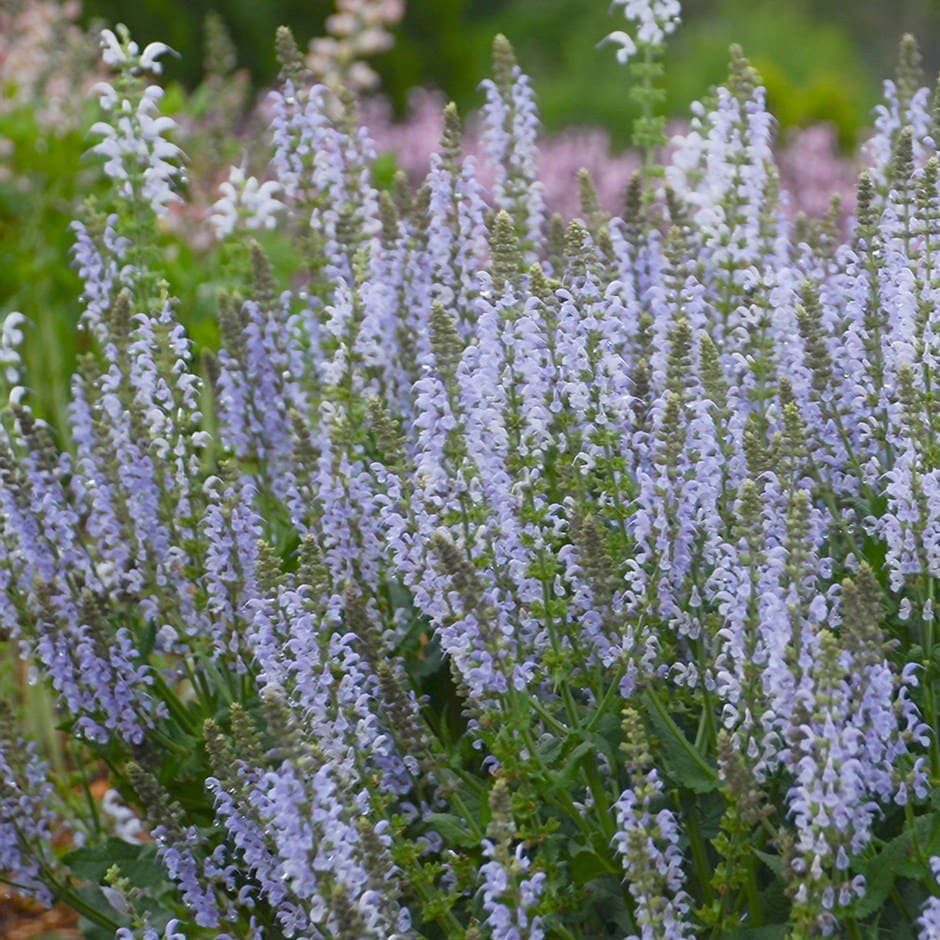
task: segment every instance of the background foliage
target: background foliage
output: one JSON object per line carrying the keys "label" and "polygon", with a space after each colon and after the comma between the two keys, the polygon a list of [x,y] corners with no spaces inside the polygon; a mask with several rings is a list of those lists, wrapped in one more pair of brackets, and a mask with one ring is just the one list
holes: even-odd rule
{"label": "background foliage", "polygon": [[[940,29],[938,3],[916,0],[889,5],[869,0],[849,5],[831,0],[797,0],[783,4],[769,0],[691,0],[684,12],[685,22],[667,51],[665,88],[669,113],[683,119],[692,100],[723,79],[729,44],[739,41],[763,77],[770,106],[785,136],[788,127],[830,121],[845,152],[853,152],[878,95],[881,76],[890,74],[897,38],[905,29],[928,39]],[[612,50],[598,52],[595,46],[611,27],[605,5],[570,0],[409,0],[392,49],[373,61],[399,116],[406,111],[409,91],[418,86],[438,87],[466,113],[480,106],[479,78],[487,72],[490,40],[499,31],[510,37],[526,70],[533,76],[544,126],[550,134],[577,125],[606,127],[614,148],[625,147],[635,114],[625,73],[616,64]],[[60,262],[73,241],[66,225],[79,191],[88,193],[94,184],[82,155],[89,144],[78,129],[92,120],[94,101],[88,98],[89,113],[70,130],[57,130],[54,147],[29,108],[0,114],[0,136],[8,172],[0,177],[0,311],[55,309],[59,314],[38,319],[25,350],[32,375],[42,377],[34,401],[38,412],[63,425],[66,380],[74,361],[72,331],[77,313],[75,274]],[[166,63],[170,111],[181,108],[186,97],[180,87],[198,91],[188,110],[198,118],[211,110],[214,90],[198,87],[204,76],[205,16],[216,9],[231,34],[240,66],[251,78],[245,104],[273,81],[276,70],[272,37],[278,24],[289,23],[302,43],[323,32],[324,22],[333,9],[332,0],[274,0],[265,4],[236,0],[220,5],[210,0],[143,0],[132,5],[123,0],[85,0],[80,22],[87,27],[124,20],[136,37],[167,41],[181,56]],[[211,284],[193,283],[195,320],[205,321],[212,299]],[[928,71],[940,64],[933,44],[925,43],[924,58]],[[185,283],[191,269],[184,249],[178,260],[179,282]]]}
{"label": "background foliage", "polygon": [[[667,53],[667,89],[670,110],[680,117],[704,88],[722,82],[730,43],[739,42],[764,78],[771,108],[783,126],[826,120],[837,124],[843,146],[850,149],[877,99],[881,78],[890,73],[898,38],[906,31],[924,38],[926,66],[933,71],[940,65],[940,56],[928,39],[940,29],[940,5],[932,0],[909,0],[888,4],[875,0],[694,0],[684,5],[684,24]],[[606,124],[619,144],[626,144],[631,118],[622,72],[618,72],[612,56],[597,56],[594,46],[610,30],[606,5],[565,0],[410,0],[393,49],[377,61],[384,87],[402,111],[410,88],[422,84],[440,88],[464,110],[479,103],[477,85],[487,66],[489,45],[495,32],[507,34],[539,91],[540,108],[547,128],[553,131],[572,124]],[[145,0],[132,6],[121,0],[87,0],[85,19],[125,20],[135,35],[163,39],[182,53],[181,63],[169,65],[171,74],[192,85],[200,76],[203,18],[216,8],[232,32],[242,65],[250,70],[258,86],[270,83],[275,73],[273,46],[267,39],[281,23],[290,25],[300,40],[320,33],[333,5],[327,0],[277,0],[263,4],[245,0],[232,0],[222,6],[209,0]]]}

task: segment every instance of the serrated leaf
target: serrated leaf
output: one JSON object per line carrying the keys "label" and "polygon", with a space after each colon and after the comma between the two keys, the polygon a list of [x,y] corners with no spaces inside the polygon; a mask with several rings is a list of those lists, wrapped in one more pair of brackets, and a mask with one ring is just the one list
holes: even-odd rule
{"label": "serrated leaf", "polygon": [[915,834],[924,857],[940,853],[940,811],[917,817],[912,828],[907,828],[898,836],[885,845],[877,855],[867,860],[861,868],[861,873],[866,877],[866,894],[855,903],[852,909],[854,916],[863,918],[877,911],[882,907],[898,876],[916,879],[929,876],[929,872],[923,862],[918,859],[914,846]]}
{"label": "serrated leaf", "polygon": [[756,849],[754,851],[755,856],[761,860],[778,878],[781,874],[781,860],[779,856],[770,854]]}
{"label": "serrated leaf", "polygon": [[774,924],[759,927],[749,928],[740,928],[730,933],[722,933],[723,940],[782,940],[787,936],[788,926],[785,924]]}
{"label": "serrated leaf", "polygon": [[616,766],[616,757],[612,752],[609,742],[599,734],[582,730],[576,730],[569,735],[566,742],[579,741],[565,756],[563,764],[557,773],[551,774],[552,790],[568,789],[583,761],[597,754],[604,754],[612,766]]}
{"label": "serrated leaf", "polygon": [[596,746],[592,741],[586,740],[575,746],[565,759],[563,766],[557,774],[553,774],[553,780],[557,788],[568,788],[583,758],[595,752]]}
{"label": "serrated leaf", "polygon": [[549,739],[539,747],[538,752],[541,763],[549,767],[553,766],[555,762],[562,752],[564,744],[564,739],[554,737]]}
{"label": "serrated leaf", "polygon": [[477,846],[479,842],[466,827],[465,821],[460,817],[452,814],[442,813],[433,813],[424,817],[424,821],[446,841],[454,845],[467,848]]}
{"label": "serrated leaf", "polygon": [[655,732],[655,742],[659,747],[658,761],[663,771],[675,782],[697,793],[709,793],[718,787],[718,772],[700,755],[695,751],[694,747],[684,736],[682,732],[661,708],[657,702],[645,712]]}
{"label": "serrated leaf", "polygon": [[113,940],[115,932],[109,928],[93,924],[83,917],[79,919],[79,927],[82,940]]}
{"label": "serrated leaf", "polygon": [[596,725],[596,733],[602,737],[615,754],[620,743],[622,734],[622,722],[619,713],[615,713],[611,711],[601,716]]}
{"label": "serrated leaf", "polygon": [[87,907],[88,910],[97,912],[105,923],[109,922],[114,926],[108,927],[84,915],[80,918],[82,929],[82,935],[85,940],[112,940],[115,935],[115,927],[124,925],[128,922],[126,916],[116,911],[108,901],[100,887],[96,885],[76,888],[75,893]]}
{"label": "serrated leaf", "polygon": [[597,878],[610,874],[609,864],[591,848],[581,847],[572,856],[570,862],[570,870],[572,879],[576,885],[583,886]]}
{"label": "serrated leaf", "polygon": [[97,885],[102,883],[106,873],[112,865],[116,865],[122,876],[126,877],[136,886],[144,888],[158,887],[168,882],[168,876],[161,862],[157,858],[152,844],[131,844],[115,838],[109,838],[105,842],[81,847],[71,852],[63,859],[75,878]]}

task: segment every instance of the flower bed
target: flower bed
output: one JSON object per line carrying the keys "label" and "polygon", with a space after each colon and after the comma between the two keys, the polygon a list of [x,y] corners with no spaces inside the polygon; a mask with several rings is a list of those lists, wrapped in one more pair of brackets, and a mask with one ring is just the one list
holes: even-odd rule
{"label": "flower bed", "polygon": [[697,107],[666,168],[655,159],[664,141],[657,82],[661,44],[677,23],[677,2],[623,5],[632,29],[612,34],[643,108],[635,133],[643,157],[621,215],[611,216],[584,175],[578,220],[549,217],[538,175],[536,99],[505,38],[497,38],[483,116],[488,188],[462,147],[457,110],[446,108],[441,144],[420,187],[375,185],[375,151],[352,97],[311,82],[289,32],[277,35],[283,82],[271,99],[272,158],[263,180],[234,167],[208,222],[223,244],[218,351],[194,350],[153,232],[178,201],[184,161],[153,77],[166,46],[137,46],[123,30],[103,32],[104,57],[116,75],[95,89],[104,115],[90,130],[112,188],[73,223],[87,351],[72,381],[67,441],[32,414],[18,355],[23,316],[7,317],[0,339],[5,409],[0,437],[0,625],[56,699],[72,760],[55,772],[9,719],[0,728],[0,869],[20,893],[74,907],[88,938],[693,937],[940,936],[936,587],[940,568],[940,476],[934,379],[940,346],[940,199],[933,104],[906,39],[897,81],[888,83],[846,238],[832,215],[814,223],[790,221],[773,156],[773,124],[757,74],[734,48],[728,82]]}

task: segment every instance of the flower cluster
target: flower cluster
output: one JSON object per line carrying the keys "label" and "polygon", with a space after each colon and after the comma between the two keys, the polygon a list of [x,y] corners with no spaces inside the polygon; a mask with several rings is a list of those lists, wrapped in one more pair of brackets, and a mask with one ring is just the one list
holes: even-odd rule
{"label": "flower cluster", "polygon": [[80,128],[84,102],[96,77],[94,69],[95,53],[93,40],[76,23],[82,8],[78,0],[38,0],[30,3],[4,4],[0,16],[0,115],[26,108],[33,109],[38,122],[47,132],[57,136]]}
{"label": "flower cluster", "polygon": [[[539,137],[537,152],[537,179],[542,185],[546,209],[569,221],[584,211],[579,176],[586,170],[597,191],[599,207],[613,216],[622,212],[631,176],[641,167],[638,154],[630,148],[619,153],[613,146],[608,132],[600,128],[576,127]],[[775,144],[775,159],[779,168],[782,190],[789,195],[784,209],[795,218],[802,214],[810,219],[822,219],[832,210],[833,199],[838,198],[838,222],[842,227],[855,209],[856,160],[841,155],[834,128],[827,123],[792,129]],[[411,94],[407,117],[399,123],[392,119],[388,103],[377,97],[368,98],[362,105],[362,120],[374,139],[377,151],[394,155],[396,163],[414,183],[423,179],[442,135],[444,101],[440,94],[420,89]],[[479,125],[471,116],[461,142],[465,152],[482,158],[484,151]],[[677,147],[688,128],[678,121],[666,129]],[[480,178],[485,186],[493,185],[486,165],[480,165]]]}
{"label": "flower cluster", "polygon": [[337,0],[336,11],[328,17],[325,24],[327,35],[311,41],[305,63],[314,77],[335,92],[345,88],[356,93],[374,88],[378,81],[377,74],[362,60],[387,50],[394,40],[386,28],[400,21],[404,13],[404,0]]}
{"label": "flower cluster", "polygon": [[618,827],[614,842],[625,869],[636,905],[636,920],[641,940],[660,938],[680,940],[691,936],[687,917],[690,899],[683,889],[684,880],[677,822],[673,812],[666,808],[653,812],[653,804],[663,796],[663,785],[655,768],[649,766],[651,758],[638,714],[629,707],[625,712],[623,727],[630,787],[624,791],[614,805]]}
{"label": "flower cluster", "polygon": [[[484,111],[482,159],[464,153],[457,109],[445,108],[441,144],[417,190],[401,179],[381,190],[373,172],[376,148],[352,101],[308,80],[291,34],[278,33],[283,83],[271,96],[271,159],[264,177],[232,171],[210,224],[222,237],[217,339],[197,357],[166,257],[147,238],[167,204],[178,157],[146,74],[165,47],[105,31],[102,54],[120,76],[102,89],[99,156],[118,193],[74,225],[87,348],[74,377],[65,447],[14,384],[0,427],[0,626],[43,680],[80,754],[108,773],[107,809],[60,794],[72,832],[56,852],[53,779],[31,750],[4,746],[0,865],[21,891],[68,902],[118,937],[531,938],[610,934],[644,939],[757,929],[795,938],[901,924],[922,903],[922,937],[934,929],[938,748],[936,592],[940,568],[940,472],[934,387],[940,339],[940,162],[910,43],[883,112],[847,239],[832,215],[815,223],[792,221],[782,194],[764,88],[741,52],[661,172],[649,163],[657,119],[645,114],[646,164],[630,181],[622,214],[605,212],[587,174],[580,179],[580,218],[548,218],[538,176],[536,99],[505,38],[497,38]],[[625,4],[645,43],[660,42],[676,18],[676,4]],[[2,331],[7,384],[21,381],[18,315]]]}
{"label": "flower cluster", "polygon": [[679,24],[681,6],[678,0],[613,0],[612,7],[622,7],[626,19],[634,24],[636,34],[632,35],[622,30],[611,32],[605,40],[619,45],[616,55],[619,62],[625,64],[636,55],[639,47],[661,47],[667,36],[673,33]]}
{"label": "flower cluster", "polygon": [[61,820],[55,808],[55,789],[50,779],[48,765],[36,754],[36,746],[14,736],[10,715],[5,708],[0,718],[0,821],[0,867],[5,879],[15,890],[32,895],[48,905],[54,897],[47,880],[55,864],[51,852],[51,844],[61,828]]}
{"label": "flower cluster", "polygon": [[246,176],[243,167],[231,167],[228,179],[220,185],[222,196],[214,203],[209,219],[217,238],[221,239],[233,233],[238,226],[252,231],[261,228],[273,229],[277,223],[276,215],[282,208],[282,204],[276,197],[281,185],[272,180],[260,183],[254,176]]}
{"label": "flower cluster", "polygon": [[[120,39],[110,30],[102,31],[102,57],[105,63],[118,72],[119,80],[113,83],[101,82],[95,88],[101,108],[112,115],[111,120],[96,122],[89,131],[103,138],[90,151],[106,158],[105,173],[118,184],[118,193],[130,202],[139,200],[148,204],[157,216],[166,214],[169,202],[176,198],[172,188],[173,181],[180,173],[179,160],[182,151],[165,136],[177,126],[174,120],[158,112],[164,90],[155,84],[139,88],[128,80],[140,72],[161,73],[159,57],[171,50],[163,43],[151,43],[142,51],[119,26]],[[124,94],[132,89],[138,93]]]}
{"label": "flower cluster", "polygon": [[[934,940],[940,936],[940,900],[935,896],[930,896],[918,921],[920,940]],[[930,860],[930,867],[935,879],[940,885],[940,858],[933,856]]]}

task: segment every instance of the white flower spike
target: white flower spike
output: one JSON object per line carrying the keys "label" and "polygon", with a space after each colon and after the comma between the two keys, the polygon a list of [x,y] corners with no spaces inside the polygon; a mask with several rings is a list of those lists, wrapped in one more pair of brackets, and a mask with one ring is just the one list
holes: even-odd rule
{"label": "white flower spike", "polygon": [[616,54],[618,62],[626,65],[637,51],[637,45],[657,47],[662,46],[667,36],[674,32],[680,21],[681,6],[679,0],[612,0],[611,11],[615,7],[623,7],[624,17],[636,25],[635,34],[631,35],[623,31],[614,31],[604,39],[616,43],[620,46]]}
{"label": "white flower spike", "polygon": [[100,34],[100,43],[103,61],[110,67],[117,70],[126,70],[134,74],[144,71],[157,75],[162,74],[162,65],[158,60],[162,55],[169,53],[178,57],[178,53],[164,42],[150,42],[141,53],[138,44],[131,39],[125,26],[118,24],[116,32],[109,29],[103,29]]}

